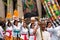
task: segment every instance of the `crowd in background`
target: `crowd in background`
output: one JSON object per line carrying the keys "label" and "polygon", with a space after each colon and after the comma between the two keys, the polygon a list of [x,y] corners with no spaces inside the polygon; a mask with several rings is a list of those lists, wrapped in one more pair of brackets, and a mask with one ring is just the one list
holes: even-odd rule
{"label": "crowd in background", "polygon": [[23,19],[25,18],[20,19],[15,17],[14,16],[12,21],[10,20],[5,21],[4,19],[4,21],[0,21],[0,40],[60,40],[60,24],[56,27],[53,26],[51,21],[46,18],[44,19],[45,18],[39,19],[35,17],[32,17],[28,19]]}

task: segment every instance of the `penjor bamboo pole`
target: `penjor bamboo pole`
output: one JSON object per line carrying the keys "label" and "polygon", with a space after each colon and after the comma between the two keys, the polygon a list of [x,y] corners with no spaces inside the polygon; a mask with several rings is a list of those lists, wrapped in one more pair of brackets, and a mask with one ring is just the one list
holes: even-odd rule
{"label": "penjor bamboo pole", "polygon": [[12,0],[7,0],[7,14],[10,13],[11,14],[11,18],[8,19],[12,20],[13,10],[13,5]]}
{"label": "penjor bamboo pole", "polygon": [[[41,9],[42,11],[41,7],[41,3],[43,3],[44,0],[37,0],[37,8],[38,7],[39,19],[41,18],[41,13],[42,15]],[[41,27],[40,27],[41,39],[42,40],[43,40],[43,37]],[[40,4],[38,4],[39,3],[40,1]],[[40,5],[40,6],[39,7],[39,5]]]}

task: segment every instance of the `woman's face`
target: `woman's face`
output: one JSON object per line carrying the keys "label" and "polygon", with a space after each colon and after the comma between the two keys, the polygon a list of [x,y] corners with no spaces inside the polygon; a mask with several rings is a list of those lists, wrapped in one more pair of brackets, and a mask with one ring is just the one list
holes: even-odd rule
{"label": "woman's face", "polygon": [[16,21],[15,23],[16,27],[18,25],[18,21]]}
{"label": "woman's face", "polygon": [[51,23],[48,23],[48,24],[49,29],[52,25]]}
{"label": "woman's face", "polygon": [[32,28],[34,28],[34,26],[36,25],[32,24]]}
{"label": "woman's face", "polygon": [[9,23],[9,26],[11,26],[11,23]]}
{"label": "woman's face", "polygon": [[27,27],[27,24],[25,23],[23,23],[23,27]]}
{"label": "woman's face", "polygon": [[46,25],[44,24],[41,26],[43,31],[44,30],[45,30]]}
{"label": "woman's face", "polygon": [[38,21],[38,25],[42,24],[40,23],[42,22]]}

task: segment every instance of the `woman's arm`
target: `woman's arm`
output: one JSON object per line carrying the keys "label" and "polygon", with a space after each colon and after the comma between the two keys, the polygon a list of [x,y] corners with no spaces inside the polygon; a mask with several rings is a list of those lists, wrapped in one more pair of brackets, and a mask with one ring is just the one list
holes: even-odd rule
{"label": "woman's arm", "polygon": [[34,28],[34,33],[33,31],[34,35],[37,31],[38,27],[38,24],[36,28]]}

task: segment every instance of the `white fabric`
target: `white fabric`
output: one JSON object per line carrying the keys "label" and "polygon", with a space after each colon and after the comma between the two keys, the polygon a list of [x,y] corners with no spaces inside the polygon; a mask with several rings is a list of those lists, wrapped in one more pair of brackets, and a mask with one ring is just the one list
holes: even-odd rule
{"label": "white fabric", "polygon": [[[21,28],[22,27],[18,26],[13,25],[13,37],[17,37],[17,33],[14,33],[14,30],[19,30],[19,32]],[[18,37],[20,37],[20,33],[18,33]]]}
{"label": "white fabric", "polygon": [[29,31],[30,35],[33,35],[33,36],[30,36],[29,39],[30,40],[34,40],[34,35],[33,32],[35,30],[31,29]]}
{"label": "white fabric", "polygon": [[60,36],[60,26],[58,26],[57,29],[58,29],[57,33],[59,34],[56,35]]}
{"label": "white fabric", "polygon": [[[37,30],[36,34],[36,38],[37,40],[41,40],[41,36],[40,29],[40,25],[39,28]],[[35,29],[37,27],[38,23],[39,22],[35,21]],[[28,26],[29,30],[30,28],[31,22]],[[31,36],[31,38],[32,38],[32,37]]]}
{"label": "white fabric", "polygon": [[59,27],[55,27],[57,28],[47,28],[47,31],[51,33],[52,34],[51,39],[52,40],[58,40],[58,36],[59,34],[58,33]]}
{"label": "white fabric", "polygon": [[13,23],[15,21],[13,20],[10,22]]}
{"label": "white fabric", "polygon": [[37,36],[36,35],[37,40],[41,40],[41,37],[40,26],[37,30],[36,34]]}
{"label": "white fabric", "polygon": [[12,30],[12,26],[9,27],[7,26],[6,30]]}
{"label": "white fabric", "polygon": [[4,37],[3,32],[4,31],[2,27],[0,25],[0,38],[3,38]]}
{"label": "white fabric", "polygon": [[28,27],[30,30],[31,23],[29,23]]}
{"label": "white fabric", "polygon": [[46,31],[44,31],[42,32],[43,38],[43,40],[51,40],[50,35],[50,33]]}
{"label": "white fabric", "polygon": [[7,24],[9,22],[6,22],[6,26]]}
{"label": "white fabric", "polygon": [[[36,20],[34,23],[35,27],[37,27],[38,23]],[[28,27],[30,30],[31,23],[29,23]]]}
{"label": "white fabric", "polygon": [[42,31],[42,36],[44,37],[42,37],[41,38],[41,33],[40,28],[38,28],[36,33],[37,37],[36,35],[37,39],[38,40],[42,40],[42,39],[43,38],[43,39],[44,40],[51,40],[50,35],[50,33],[46,31]]}
{"label": "white fabric", "polygon": [[35,20],[35,17],[31,17],[31,20]]}
{"label": "white fabric", "polygon": [[27,40],[28,38],[28,29],[23,27],[22,27],[21,31],[21,38],[24,39],[24,35],[22,35],[23,34],[27,34],[26,37],[27,35]]}
{"label": "white fabric", "polygon": [[14,24],[13,29],[20,30],[20,26],[15,26]]}
{"label": "white fabric", "polygon": [[59,26],[55,29],[57,29],[57,32],[58,40],[60,40],[60,26]]}
{"label": "white fabric", "polygon": [[[8,27],[7,25],[6,30],[6,31],[10,30],[11,32],[12,30],[12,26]],[[8,32],[6,32],[6,34],[4,35],[8,36],[11,34]]]}
{"label": "white fabric", "polygon": [[22,24],[23,23],[18,22],[18,26],[20,26],[21,28]]}

